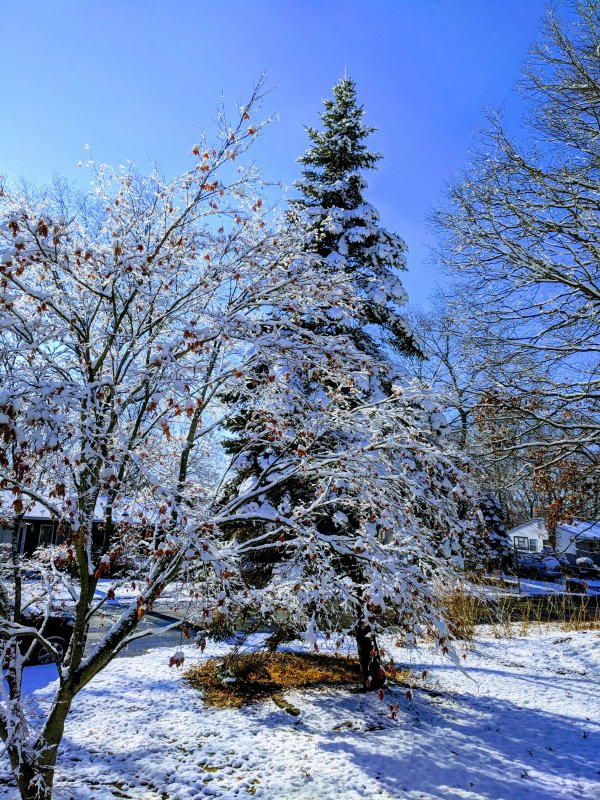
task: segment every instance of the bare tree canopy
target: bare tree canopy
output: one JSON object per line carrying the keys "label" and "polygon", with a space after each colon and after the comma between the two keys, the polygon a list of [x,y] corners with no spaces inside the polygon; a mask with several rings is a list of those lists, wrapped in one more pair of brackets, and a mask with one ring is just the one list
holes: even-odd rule
{"label": "bare tree canopy", "polygon": [[[473,330],[496,385],[490,386],[494,414],[517,414],[522,422],[517,442],[505,442],[505,451],[521,447],[536,451],[548,465],[575,454],[595,465],[600,434],[600,188],[600,13],[597,1],[579,2],[575,15],[566,22],[550,11],[545,22],[543,39],[533,48],[520,85],[527,108],[527,134],[517,143],[507,132],[500,115],[490,115],[488,131],[482,135],[480,148],[463,176],[450,185],[448,205],[433,216],[441,234],[440,260],[458,276],[469,301]],[[522,367],[524,359],[535,362],[535,369]]]}

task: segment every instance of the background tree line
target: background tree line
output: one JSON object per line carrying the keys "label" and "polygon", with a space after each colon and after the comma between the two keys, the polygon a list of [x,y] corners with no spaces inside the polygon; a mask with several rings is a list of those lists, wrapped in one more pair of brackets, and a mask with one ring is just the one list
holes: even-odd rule
{"label": "background tree line", "polygon": [[523,131],[518,138],[509,134],[499,113],[490,114],[470,165],[449,185],[446,204],[432,214],[432,222],[439,235],[438,262],[446,268],[449,283],[435,296],[428,311],[413,309],[411,320],[429,358],[424,362],[406,364],[417,376],[427,379],[447,398],[453,438],[480,464],[485,483],[501,502],[510,526],[537,514],[545,515],[552,533],[556,520],[598,517],[600,405],[600,315],[599,225],[600,23],[597,1],[585,0],[559,14],[549,11],[539,44],[534,45],[519,84],[525,113]]}

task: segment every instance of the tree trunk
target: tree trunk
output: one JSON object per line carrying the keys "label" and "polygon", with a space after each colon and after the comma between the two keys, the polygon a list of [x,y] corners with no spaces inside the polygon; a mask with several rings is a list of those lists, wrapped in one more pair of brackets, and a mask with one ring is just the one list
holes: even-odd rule
{"label": "tree trunk", "polygon": [[21,794],[22,800],[51,800],[53,792],[52,789],[52,783],[48,783],[47,780],[42,783],[38,783],[36,778],[40,773],[35,773],[35,777],[28,781],[28,784],[25,788],[25,794],[21,789]]}
{"label": "tree trunk", "polygon": [[33,761],[22,759],[21,755],[16,752],[10,753],[14,774],[21,800],[51,800],[53,793],[53,785],[58,747],[58,743],[48,744],[46,752],[40,755],[38,750],[38,758]]}
{"label": "tree trunk", "polygon": [[39,764],[29,756],[25,759],[19,751],[11,747],[9,754],[14,776],[21,800],[51,800],[52,794],[52,786],[54,774],[54,766],[52,772],[47,776]]}
{"label": "tree trunk", "polygon": [[468,414],[463,408],[459,408],[459,413],[461,430],[460,439],[460,445],[461,449],[466,451],[467,447],[468,433]]}
{"label": "tree trunk", "polygon": [[35,757],[22,761],[16,751],[11,754],[11,761],[19,790],[22,800],[51,800],[53,793],[53,786],[59,745],[63,737],[65,721],[71,707],[76,692],[69,685],[63,685],[60,689],[46,723],[35,744]]}
{"label": "tree trunk", "polygon": [[360,621],[356,624],[355,633],[359,660],[363,683],[363,687],[365,691],[376,691],[380,689],[384,686],[386,677],[383,667],[376,639],[369,626]]}
{"label": "tree trunk", "polygon": [[16,773],[16,779],[19,792],[22,800],[30,800],[37,797],[37,795],[31,795],[32,788],[35,784],[35,773],[29,764],[21,763],[18,773]]}

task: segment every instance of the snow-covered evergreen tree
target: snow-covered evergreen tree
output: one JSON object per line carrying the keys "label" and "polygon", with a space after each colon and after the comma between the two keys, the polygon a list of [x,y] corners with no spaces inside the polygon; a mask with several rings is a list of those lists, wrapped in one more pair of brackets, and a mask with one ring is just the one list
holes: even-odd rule
{"label": "snow-covered evergreen tree", "polygon": [[404,355],[419,355],[419,350],[414,337],[399,308],[408,300],[398,272],[406,270],[406,245],[402,238],[381,226],[377,210],[363,197],[367,185],[363,172],[375,169],[382,156],[369,150],[366,140],[376,129],[363,124],[364,108],[358,104],[355,82],[345,76],[333,89],[334,99],[326,99],[321,117],[324,129],[306,128],[311,145],[299,161],[303,164],[302,179],[295,184],[302,196],[293,201],[294,208],[300,212],[310,232],[311,248],[323,258],[335,263],[350,276],[364,302],[353,313],[336,321],[347,329],[359,348],[378,355],[385,343]]}
{"label": "snow-covered evergreen tree", "polygon": [[[234,457],[233,477],[226,486],[225,497],[230,504],[253,487],[256,507],[268,500],[260,484],[294,453],[313,461],[332,449],[345,454],[349,464],[371,435],[386,443],[375,464],[348,471],[348,479],[333,480],[324,463],[321,477],[298,472],[280,485],[279,493],[270,493],[276,517],[298,512],[327,490],[327,501],[321,505],[312,541],[301,549],[276,541],[281,529],[266,518],[261,546],[251,545],[245,552],[245,577],[269,602],[263,607],[278,610],[277,619],[283,632],[297,633],[305,618],[294,601],[312,585],[304,605],[309,630],[340,628],[355,635],[366,688],[380,688],[385,678],[375,636],[386,603],[394,605],[399,619],[408,620],[406,630],[411,632],[416,619],[406,587],[390,594],[382,587],[396,568],[422,570],[430,557],[457,554],[461,533],[471,528],[473,507],[459,471],[439,450],[438,422],[443,419],[428,395],[409,383],[393,361],[394,352],[419,357],[418,346],[400,310],[407,298],[398,273],[406,267],[404,241],[380,227],[377,211],[362,197],[366,184],[362,172],[375,166],[380,156],[369,151],[364,141],[373,129],[364,126],[354,83],[345,77],[334,89],[334,100],[325,101],[324,132],[307,129],[313,145],[303,159],[303,179],[297,184],[303,196],[291,202],[289,221],[306,232],[306,256],[320,262],[322,276],[339,294],[324,314],[312,312],[309,306],[291,302],[283,312],[286,326],[303,334],[308,354],[313,341],[329,342],[327,357],[320,363],[308,358],[294,364],[258,363],[248,381],[277,383],[286,375],[286,397],[271,406],[244,405],[231,419],[225,447]],[[348,592],[340,607],[317,601],[316,585],[322,587],[324,574],[329,585],[342,583]],[[275,406],[285,420],[267,441],[260,435]],[[346,425],[328,415],[329,403],[346,409]],[[391,495],[381,494],[376,477],[380,469],[387,473]],[[411,511],[390,525],[391,504]],[[237,523],[232,532],[238,539],[257,535]],[[395,565],[384,580],[381,564]],[[353,425],[368,421],[367,431]],[[440,511],[447,521],[440,525]]]}
{"label": "snow-covered evergreen tree", "polygon": [[501,504],[491,492],[483,492],[479,501],[485,527],[482,554],[487,562],[488,568],[502,568],[510,562],[511,554],[511,541],[507,533],[504,518],[504,512]]}

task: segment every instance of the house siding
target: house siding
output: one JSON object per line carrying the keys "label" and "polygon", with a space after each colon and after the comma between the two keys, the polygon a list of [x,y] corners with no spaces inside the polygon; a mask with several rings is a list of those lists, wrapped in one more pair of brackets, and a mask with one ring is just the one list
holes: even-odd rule
{"label": "house siding", "polygon": [[[546,528],[543,520],[539,519],[534,519],[515,528],[509,531],[508,534],[514,547],[518,550],[522,550],[530,552],[541,552],[548,539]],[[525,547],[525,540],[527,540],[527,544]]]}

